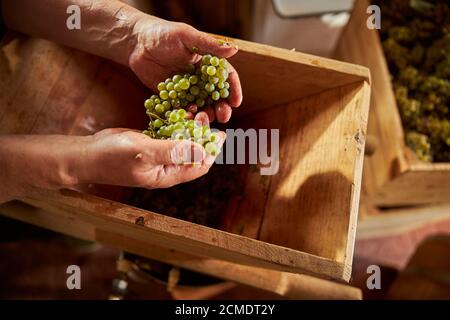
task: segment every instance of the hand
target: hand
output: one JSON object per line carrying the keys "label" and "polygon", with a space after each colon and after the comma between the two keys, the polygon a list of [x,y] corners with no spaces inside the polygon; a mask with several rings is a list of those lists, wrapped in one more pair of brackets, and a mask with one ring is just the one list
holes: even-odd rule
{"label": "hand", "polygon": [[[74,172],[78,172],[78,181],[127,186],[142,187],[150,189],[155,188],[165,188],[195,179],[207,173],[216,158],[207,154],[201,145],[188,141],[160,140],[152,139],[143,134],[127,129],[116,128],[103,130],[93,135],[81,154],[81,158],[77,159]],[[223,144],[226,135],[222,132],[220,136],[219,147]]]}
{"label": "hand", "polygon": [[[216,158],[206,154],[202,146],[188,141],[156,140],[150,138],[143,134],[127,129],[106,129],[90,136],[36,135],[0,135],[0,194],[0,203],[25,196],[31,195],[43,189],[49,189],[53,190],[74,187],[80,183],[92,183],[118,185],[151,188],[164,188],[195,179],[207,173]],[[222,145],[225,139],[225,135],[222,131],[218,145]],[[188,164],[192,162],[197,162],[197,164]]]}
{"label": "hand", "polygon": [[[135,44],[129,58],[129,66],[146,86],[156,91],[157,84],[181,70],[185,69],[188,64],[195,64],[201,59],[201,55],[209,53],[221,57],[227,58],[235,55],[238,49],[227,43],[221,43],[214,38],[184,23],[176,23],[148,16],[144,16],[135,24],[133,32],[136,37]],[[218,102],[214,110],[206,108],[203,112],[198,113],[196,119],[205,117],[205,112],[210,122],[216,119],[220,122],[225,123],[231,118],[232,108],[238,107],[242,101],[242,91],[238,75],[235,69],[230,65],[229,79],[230,87],[230,96],[226,102],[222,101]]]}

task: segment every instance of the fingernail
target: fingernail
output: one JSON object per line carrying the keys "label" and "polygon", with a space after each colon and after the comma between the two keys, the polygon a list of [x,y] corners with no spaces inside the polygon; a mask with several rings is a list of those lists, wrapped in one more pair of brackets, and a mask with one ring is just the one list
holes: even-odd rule
{"label": "fingernail", "polygon": [[189,141],[182,141],[179,143],[172,149],[171,156],[174,164],[184,164],[201,163],[205,157],[205,152],[203,148],[199,145],[193,143]]}

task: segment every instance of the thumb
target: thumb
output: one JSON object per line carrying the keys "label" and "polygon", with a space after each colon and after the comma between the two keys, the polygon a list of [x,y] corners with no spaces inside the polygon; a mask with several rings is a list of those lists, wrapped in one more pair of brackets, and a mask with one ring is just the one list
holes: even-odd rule
{"label": "thumb", "polygon": [[204,160],[206,156],[204,148],[199,144],[190,141],[184,140],[166,140],[150,139],[151,146],[148,147],[152,151],[154,158],[155,164],[163,164],[167,165],[172,164],[179,164],[200,163]]}
{"label": "thumb", "polygon": [[184,36],[185,44],[189,49],[189,50],[202,55],[207,54],[212,54],[219,57],[228,58],[234,55],[239,51],[236,45],[232,45],[229,41],[226,41],[221,39],[217,39],[209,35],[194,28],[186,28],[183,35]]}

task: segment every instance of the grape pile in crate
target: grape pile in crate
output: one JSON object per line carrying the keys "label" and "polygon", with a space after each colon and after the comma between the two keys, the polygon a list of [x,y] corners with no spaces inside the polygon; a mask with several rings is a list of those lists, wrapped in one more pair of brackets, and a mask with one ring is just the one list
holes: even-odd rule
{"label": "grape pile in crate", "polygon": [[226,59],[204,54],[200,63],[196,66],[190,64],[188,72],[185,75],[177,74],[158,84],[158,95],[153,95],[145,101],[146,112],[150,119],[148,129],[143,132],[154,139],[169,139],[190,140],[204,146],[206,152],[214,156],[220,152],[217,142],[219,138],[216,132],[211,132],[208,126],[197,123],[191,118],[199,111],[207,106],[211,106],[220,99],[225,99],[229,97],[230,84],[227,82],[228,76],[228,63]]}

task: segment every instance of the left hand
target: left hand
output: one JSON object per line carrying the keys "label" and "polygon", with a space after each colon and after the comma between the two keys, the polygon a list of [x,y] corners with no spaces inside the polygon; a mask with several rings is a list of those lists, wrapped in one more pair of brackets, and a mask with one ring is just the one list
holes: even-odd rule
{"label": "left hand", "polygon": [[[157,84],[178,72],[185,69],[188,64],[195,64],[201,59],[201,55],[208,53],[223,58],[229,58],[238,52],[237,48],[227,43],[221,43],[216,39],[186,24],[173,22],[149,16],[145,16],[138,20],[134,27],[135,42],[132,48],[129,58],[129,66],[144,84],[156,91]],[[242,91],[237,71],[229,64],[229,71],[230,95],[228,99],[217,103],[214,110],[207,108],[197,114],[196,119],[203,120],[208,116],[210,122],[216,119],[220,122],[225,123],[231,118],[232,108],[238,107],[242,101]]]}

